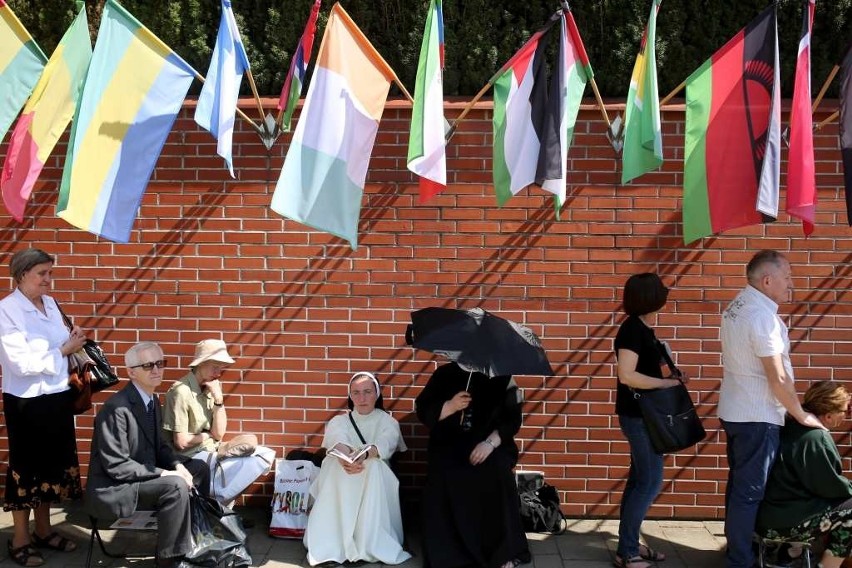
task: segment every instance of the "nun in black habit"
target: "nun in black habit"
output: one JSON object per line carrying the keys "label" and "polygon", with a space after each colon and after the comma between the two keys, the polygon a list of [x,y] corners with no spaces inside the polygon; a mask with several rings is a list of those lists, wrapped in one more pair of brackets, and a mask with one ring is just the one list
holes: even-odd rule
{"label": "nun in black habit", "polygon": [[510,376],[490,378],[478,372],[468,372],[454,362],[438,367],[415,402],[418,419],[429,429],[428,474],[422,502],[424,568],[509,568],[531,561],[527,540],[521,525],[516,485],[513,470],[518,458],[518,449],[513,438],[521,426],[522,417],[518,389]]}

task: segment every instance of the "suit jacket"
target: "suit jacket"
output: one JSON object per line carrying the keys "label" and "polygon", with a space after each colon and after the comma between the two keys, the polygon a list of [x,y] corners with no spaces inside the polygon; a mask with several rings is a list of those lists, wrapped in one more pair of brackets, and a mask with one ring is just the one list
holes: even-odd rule
{"label": "suit jacket", "polygon": [[188,459],[175,453],[162,437],[162,416],[159,401],[155,398],[156,433],[153,440],[145,428],[146,409],[141,396],[135,386],[130,381],[125,388],[111,396],[96,416],[88,480],[86,490],[86,500],[88,511],[97,518],[129,517],[136,510],[139,483],[159,477],[164,469],[173,470],[178,463],[183,463]]}

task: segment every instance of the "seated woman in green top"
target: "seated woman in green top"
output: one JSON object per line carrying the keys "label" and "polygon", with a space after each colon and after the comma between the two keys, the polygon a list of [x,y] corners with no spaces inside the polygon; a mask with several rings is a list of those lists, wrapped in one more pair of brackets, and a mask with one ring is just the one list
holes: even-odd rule
{"label": "seated woman in green top", "polygon": [[[825,568],[838,568],[852,553],[852,483],[843,475],[840,456],[835,443],[828,431],[803,426],[789,417],[781,431],[781,443],[776,461],[771,471],[757,521],[757,532],[768,537],[800,541],[808,541],[825,535],[826,547],[820,565]],[[805,394],[803,408],[817,416],[828,429],[836,429],[842,424],[850,406],[850,395],[839,382],[822,381],[813,384]]]}

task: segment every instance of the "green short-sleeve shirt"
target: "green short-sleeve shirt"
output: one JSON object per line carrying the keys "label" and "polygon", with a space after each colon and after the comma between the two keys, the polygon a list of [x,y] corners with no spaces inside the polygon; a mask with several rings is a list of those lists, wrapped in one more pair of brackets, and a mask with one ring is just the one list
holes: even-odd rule
{"label": "green short-sleeve shirt", "polygon": [[214,439],[208,438],[202,443],[181,451],[174,446],[174,433],[186,433],[195,435],[204,432],[209,432],[212,427],[214,405],[212,395],[202,390],[192,371],[183,378],[173,384],[166,394],[163,416],[163,429],[166,433],[165,437],[176,452],[186,456],[192,456],[201,451],[208,451],[215,452],[218,444]]}

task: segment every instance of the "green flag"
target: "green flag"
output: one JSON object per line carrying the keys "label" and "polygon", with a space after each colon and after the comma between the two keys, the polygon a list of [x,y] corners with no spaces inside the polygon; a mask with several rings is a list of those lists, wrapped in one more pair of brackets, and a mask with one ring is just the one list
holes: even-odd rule
{"label": "green flag", "polygon": [[656,67],[655,44],[656,16],[662,0],[654,0],[631,78],[625,113],[622,177],[623,184],[659,167],[663,162],[662,140]]}

